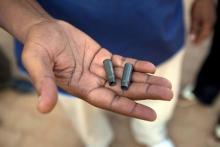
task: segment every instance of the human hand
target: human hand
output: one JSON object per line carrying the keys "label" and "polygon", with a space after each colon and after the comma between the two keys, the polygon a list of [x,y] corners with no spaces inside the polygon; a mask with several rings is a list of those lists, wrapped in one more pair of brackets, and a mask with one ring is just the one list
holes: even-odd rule
{"label": "human hand", "polygon": [[[25,40],[22,58],[24,64],[40,97],[38,105],[38,111],[45,113],[51,111],[55,105],[57,100],[57,85],[69,93],[80,98],[97,107],[108,110],[128,116],[151,121],[156,118],[155,112],[149,107],[136,103],[135,100],[155,99],[166,100],[170,100],[173,95],[170,82],[163,78],[147,74],[146,73],[155,73],[155,67],[152,63],[129,58],[125,58],[118,55],[111,54],[108,50],[101,47],[100,45],[87,35],[78,29],[63,21],[56,21],[47,21],[39,23],[31,27],[28,32]],[[134,65],[134,72],[132,78],[132,83],[127,91],[122,91],[119,83],[122,75],[124,64],[128,62]],[[103,63],[104,59],[112,59],[117,79],[117,85],[112,87],[108,86],[107,77],[104,70]]]}
{"label": "human hand", "polygon": [[212,30],[215,23],[216,15],[216,9],[215,5],[214,0],[195,0],[192,6],[191,13],[191,19],[190,34],[190,38],[193,43],[198,44],[200,43],[210,35],[210,33]]}

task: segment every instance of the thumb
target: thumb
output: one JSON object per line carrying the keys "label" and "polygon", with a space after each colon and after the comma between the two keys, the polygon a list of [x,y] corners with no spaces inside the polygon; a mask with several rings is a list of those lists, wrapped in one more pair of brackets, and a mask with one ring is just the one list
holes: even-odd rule
{"label": "thumb", "polygon": [[54,79],[54,77],[52,69],[53,65],[48,53],[45,48],[44,48],[40,45],[36,43],[26,43],[23,50],[22,56],[22,60],[25,67],[28,72],[33,83],[36,89],[39,96],[39,99],[37,107],[39,111],[43,113],[47,113],[51,111],[54,107],[56,105],[57,99],[57,88]]}

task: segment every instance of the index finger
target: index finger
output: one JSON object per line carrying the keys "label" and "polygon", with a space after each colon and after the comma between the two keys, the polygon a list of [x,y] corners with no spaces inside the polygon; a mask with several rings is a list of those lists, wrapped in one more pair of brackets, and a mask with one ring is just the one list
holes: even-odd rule
{"label": "index finger", "polygon": [[134,66],[134,70],[138,72],[148,73],[152,73],[153,74],[156,70],[156,68],[154,64],[150,62],[146,61],[139,60],[131,58],[126,58],[119,55],[113,55],[112,57],[112,61],[114,66],[123,67],[124,67],[125,63],[129,63],[133,65]]}

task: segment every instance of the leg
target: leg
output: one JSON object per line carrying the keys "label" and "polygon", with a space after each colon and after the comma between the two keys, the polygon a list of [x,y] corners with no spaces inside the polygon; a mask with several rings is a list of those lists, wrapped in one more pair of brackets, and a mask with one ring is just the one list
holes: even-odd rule
{"label": "leg", "polygon": [[149,100],[141,101],[142,104],[152,107],[156,112],[158,117],[157,117],[156,121],[152,122],[143,121],[143,120],[134,119],[133,118],[131,123],[132,129],[136,138],[138,142],[146,145],[153,146],[161,142],[166,139],[167,135],[166,127],[167,123],[171,117],[176,103],[179,91],[180,80],[182,60],[184,54],[184,50],[181,50],[180,52],[168,61],[158,67],[156,74],[164,77],[168,79],[172,82],[174,94],[175,94],[174,98],[169,102],[163,101],[155,101]]}
{"label": "leg", "polygon": [[88,104],[80,99],[76,98],[72,99],[73,98],[68,98],[71,96],[59,95],[59,99],[61,103],[66,111],[67,115],[71,118],[73,124],[81,138],[84,143],[85,143],[86,147],[108,147],[111,142],[113,138],[113,133],[111,128],[106,117],[105,116],[103,111]]}
{"label": "leg", "polygon": [[[205,61],[201,69],[198,74],[196,81],[195,88],[193,92],[199,101],[204,104],[208,105],[212,104],[215,100],[217,95],[218,95],[220,88],[220,71],[216,69],[216,67],[220,62],[220,57],[219,59],[220,52],[219,48],[220,48],[219,40],[220,34],[220,24],[219,17],[215,26],[215,30],[213,38],[213,41],[210,50],[210,52]],[[218,5],[218,16],[219,14],[219,3]]]}

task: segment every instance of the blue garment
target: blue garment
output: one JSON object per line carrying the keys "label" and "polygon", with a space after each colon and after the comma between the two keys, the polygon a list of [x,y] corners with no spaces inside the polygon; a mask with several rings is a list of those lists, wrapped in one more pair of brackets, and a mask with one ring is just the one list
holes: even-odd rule
{"label": "blue garment", "polygon": [[[99,0],[39,0],[39,2],[46,10],[49,13],[55,18],[64,20],[72,24],[88,34],[104,47],[111,51],[112,53],[144,60],[150,61],[157,65],[169,58],[180,49],[184,41],[184,30],[182,0],[111,0],[107,1]],[[18,42],[16,51],[19,65],[21,66],[21,62],[20,58],[22,47]]]}

